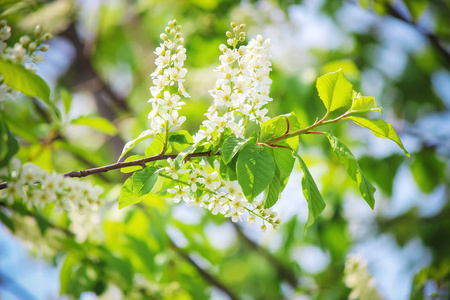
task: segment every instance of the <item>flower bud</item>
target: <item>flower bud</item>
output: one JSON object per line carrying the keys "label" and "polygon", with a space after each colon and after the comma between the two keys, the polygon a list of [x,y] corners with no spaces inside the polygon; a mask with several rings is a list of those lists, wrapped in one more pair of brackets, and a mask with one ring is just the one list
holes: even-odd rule
{"label": "flower bud", "polygon": [[161,32],[160,38],[161,40],[166,41],[168,40],[168,38],[166,34],[162,33]]}
{"label": "flower bud", "polygon": [[49,32],[44,35],[44,40],[47,41],[51,39],[53,37],[51,33],[49,33]]}
{"label": "flower bud", "polygon": [[38,49],[43,52],[48,51],[49,47],[48,45],[43,45]]}
{"label": "flower bud", "polygon": [[239,37],[245,37],[246,35],[246,33],[244,32],[240,32],[239,35]]}
{"label": "flower bud", "polygon": [[35,27],[34,34],[36,37],[40,37],[42,35],[43,31],[42,27],[39,25],[38,25]]}
{"label": "flower bud", "polygon": [[31,42],[28,47],[29,49],[29,51],[34,52],[36,50],[37,46],[38,45],[34,42]]}
{"label": "flower bud", "polygon": [[246,25],[244,24],[240,24],[239,28],[240,30],[244,30],[246,27]]}
{"label": "flower bud", "polygon": [[274,223],[273,228],[274,230],[278,230],[279,229],[279,225],[275,224]]}
{"label": "flower bud", "polygon": [[168,35],[170,33],[171,29],[170,27],[165,27],[165,31]]}
{"label": "flower bud", "polygon": [[249,225],[253,225],[255,223],[255,219],[254,215],[248,215],[247,222],[248,220]]}
{"label": "flower bud", "polygon": [[26,36],[22,36],[19,40],[19,41],[23,46],[27,46],[31,41],[31,40],[28,36],[24,35]]}
{"label": "flower bud", "polygon": [[229,31],[227,31],[226,34],[227,37],[230,38],[232,37],[232,33]]}
{"label": "flower bud", "polygon": [[173,29],[170,30],[170,35],[174,36],[176,33],[177,32]]}
{"label": "flower bud", "polygon": [[227,44],[230,46],[234,46],[235,41],[233,40],[235,39],[230,39],[232,38],[228,39],[227,40]]}
{"label": "flower bud", "polygon": [[180,25],[179,24],[176,28],[176,31],[181,31],[182,30],[182,26]]}
{"label": "flower bud", "polygon": [[264,223],[261,227],[261,232],[266,232],[267,227],[266,226]]}
{"label": "flower bud", "polygon": [[174,19],[173,22],[173,26],[177,26],[177,24],[178,24],[176,19]]}
{"label": "flower bud", "polygon": [[222,43],[219,47],[220,51],[225,52],[227,48],[227,46],[223,44]]}
{"label": "flower bud", "polygon": [[230,26],[234,29],[237,25],[235,24],[237,23],[231,22]]}
{"label": "flower bud", "polygon": [[169,21],[168,24],[168,26],[172,28],[174,26],[173,21]]}
{"label": "flower bud", "polygon": [[44,62],[44,57],[42,53],[36,53],[38,54],[34,55],[33,59],[35,62],[40,63]]}
{"label": "flower bud", "polygon": [[182,36],[182,34],[178,32],[177,34],[176,32],[175,38],[180,39]]}
{"label": "flower bud", "polygon": [[245,41],[245,37],[240,37],[239,40],[239,42],[244,42]]}

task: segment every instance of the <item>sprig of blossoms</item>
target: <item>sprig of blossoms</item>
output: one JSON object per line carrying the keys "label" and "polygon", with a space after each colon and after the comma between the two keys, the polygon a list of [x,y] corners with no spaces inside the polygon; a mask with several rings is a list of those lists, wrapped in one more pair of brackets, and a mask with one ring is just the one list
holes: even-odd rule
{"label": "sprig of blossoms", "polygon": [[148,102],[152,104],[152,109],[148,116],[151,121],[151,132],[155,135],[160,133],[167,132],[174,127],[182,125],[186,119],[185,115],[180,117],[178,112],[185,102],[181,101],[181,96],[187,98],[191,97],[186,91],[183,84],[187,69],[183,67],[186,59],[186,50],[183,45],[184,41],[181,32],[182,27],[175,20],[169,22],[164,32],[159,36],[163,42],[156,49],[154,53],[158,55],[155,61],[157,67],[155,71],[150,75],[153,80],[154,85],[150,89],[152,97]]}
{"label": "sprig of blossoms", "polygon": [[260,123],[269,119],[266,115],[268,110],[263,106],[272,100],[269,95],[271,81],[269,74],[271,70],[270,53],[270,40],[266,40],[260,35],[250,40],[247,46],[242,45],[237,47],[238,43],[245,41],[245,33],[240,31],[245,29],[245,24],[237,25],[231,22],[232,32],[226,32],[228,46],[222,44],[219,48],[223,54],[219,57],[221,64],[214,70],[217,78],[214,89],[209,92],[215,101],[204,115],[208,118],[203,122],[200,130],[194,137],[194,142],[217,140],[223,135],[225,130],[230,130],[237,138],[244,138],[244,130],[249,121]]}
{"label": "sprig of blossoms", "polygon": [[54,204],[56,209],[63,210],[75,210],[81,212],[85,212],[95,210],[99,207],[100,203],[99,195],[104,191],[100,186],[93,186],[85,182],[66,177],[61,174],[53,173],[49,173],[45,170],[43,170],[36,165],[31,163],[26,163],[21,166],[19,159],[13,158],[8,167],[4,168],[0,170],[0,178],[8,181],[8,185],[6,189],[0,191],[0,199],[4,199],[11,204],[18,199],[23,199],[23,203],[30,207],[43,207],[49,204]]}
{"label": "sprig of blossoms", "polygon": [[248,213],[247,221],[250,225],[254,224],[257,217],[262,219],[263,223],[260,229],[264,232],[267,228],[265,222],[271,224],[275,230],[281,222],[277,217],[277,213],[269,209],[264,209],[262,203],[257,201],[249,203],[245,197],[239,184],[235,181],[229,181],[222,179],[217,171],[208,169],[204,160],[198,161],[191,161],[179,164],[169,158],[167,162],[170,166],[162,168],[162,176],[175,180],[175,186],[167,190],[172,196],[175,203],[184,202],[188,206],[193,206],[202,207],[209,210],[212,214],[216,215],[220,214],[227,218],[231,218],[232,222],[242,221],[242,214]]}
{"label": "sprig of blossoms", "polygon": [[[11,35],[11,28],[5,20],[0,20],[0,58],[12,61],[16,63],[24,65],[28,69],[36,72],[37,70],[33,68],[37,63],[42,63],[44,59],[43,53],[49,49],[48,45],[44,45],[42,44],[52,38],[51,33],[43,33],[42,27],[38,26],[35,29],[32,37],[25,35],[19,38],[19,42],[15,43],[14,46],[9,46],[7,42]],[[15,98],[16,91],[5,84],[1,75],[0,78],[0,101],[10,98]]]}

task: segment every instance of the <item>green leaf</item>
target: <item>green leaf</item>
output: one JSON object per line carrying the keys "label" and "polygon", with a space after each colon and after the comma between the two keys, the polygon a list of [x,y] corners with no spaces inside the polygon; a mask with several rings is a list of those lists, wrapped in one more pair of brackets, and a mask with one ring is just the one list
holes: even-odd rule
{"label": "green leaf", "polygon": [[68,293],[69,285],[71,281],[74,266],[79,262],[73,253],[69,253],[66,257],[60,271],[60,296],[64,295]]}
{"label": "green leaf", "polygon": [[158,178],[158,173],[156,167],[151,166],[144,169],[136,172],[129,178],[125,182],[120,192],[119,201],[119,209],[121,209],[128,206],[139,202],[143,200],[144,196],[148,194],[151,190],[155,184]]}
{"label": "green leaf", "polygon": [[339,108],[351,105],[352,93],[353,89],[351,83],[347,81],[342,71],[338,69],[338,71],[331,73],[326,74],[318,78],[316,85],[319,95],[324,104],[328,111],[333,111]]}
{"label": "green leaf", "polygon": [[350,109],[351,112],[360,112],[377,111],[381,113],[382,113],[382,108],[378,106],[374,98],[375,97],[367,96],[362,96],[354,91],[353,90],[352,105]]}
{"label": "green leaf", "polygon": [[418,20],[423,13],[425,11],[428,4],[428,1],[426,0],[405,0],[404,2],[412,16],[413,20]]}
{"label": "green leaf", "polygon": [[272,139],[277,138],[287,133],[288,129],[288,121],[286,117],[282,116],[278,116],[278,117],[273,118],[266,121],[261,124],[260,142],[265,142]]}
{"label": "green leaf", "polygon": [[[152,156],[157,155],[161,153],[164,147],[164,143],[165,135],[164,133],[161,133],[157,135],[150,144],[145,150],[145,156],[149,157]],[[168,153],[169,150],[170,149],[166,149]]]}
{"label": "green leaf", "polygon": [[[269,185],[264,192],[264,196],[263,200],[264,208],[268,208],[274,205],[278,201],[280,194],[284,189],[287,183],[295,162],[295,159],[292,155],[292,151],[288,149],[284,148],[272,148],[269,150],[273,156],[275,164],[275,174],[272,180]],[[287,144],[283,143],[281,144],[287,147]]]}
{"label": "green leaf", "polygon": [[19,145],[17,141],[9,129],[5,121],[2,110],[0,113],[0,118],[1,116],[0,123],[0,167],[3,167],[7,165],[13,156],[17,153],[19,149]]}
{"label": "green leaf", "polygon": [[38,208],[35,207],[34,211],[35,215],[35,219],[38,226],[40,230],[42,236],[44,236],[47,229],[48,229],[49,225],[49,223],[45,216],[40,212]]}
{"label": "green leaf", "polygon": [[220,174],[221,177],[226,180],[231,181],[237,180],[236,167],[238,155],[234,156],[232,160],[227,164],[226,164],[223,159],[224,158],[220,159],[220,164],[219,168]]}
{"label": "green leaf", "polygon": [[244,134],[245,138],[249,138],[251,137],[253,133],[260,131],[261,127],[256,121],[251,121],[249,122],[248,123],[246,127],[245,125],[245,132]]}
{"label": "green leaf", "polygon": [[247,199],[251,202],[257,196],[264,191],[274,176],[275,170],[275,165],[274,160],[267,148],[250,143],[244,146],[239,153],[236,166],[237,174],[237,179]]}
{"label": "green leaf", "polygon": [[408,157],[411,157],[403,145],[401,141],[391,124],[387,123],[382,120],[371,120],[359,117],[351,116],[346,118],[347,119],[352,121],[358,125],[366,128],[370,129],[375,136],[383,138],[390,139],[397,143],[397,144],[404,152]]}
{"label": "green leaf", "polygon": [[317,218],[324,209],[326,205],[319,191],[315,182],[308,169],[306,165],[298,153],[294,151],[293,154],[298,160],[302,169],[304,174],[302,180],[302,190],[305,197],[308,203],[308,210],[309,210],[307,222],[305,226],[305,232],[314,222],[315,218]]}
{"label": "green leaf", "polygon": [[248,140],[248,139],[243,140],[239,139],[234,136],[229,136],[224,142],[220,151],[222,157],[225,164],[228,164]]}
{"label": "green leaf", "polygon": [[436,154],[434,149],[430,148],[424,148],[419,152],[415,153],[413,160],[410,166],[412,174],[416,182],[421,190],[426,193],[430,193],[440,184],[444,182],[446,177],[445,172],[446,164],[442,161],[439,158]]}
{"label": "green leaf", "polygon": [[173,148],[179,152],[183,151],[187,146],[192,144],[193,143],[193,139],[189,132],[185,130],[181,130],[177,132],[173,132],[169,133],[169,142],[172,146]]}
{"label": "green leaf", "polygon": [[82,125],[90,127],[96,130],[101,132],[112,136],[116,134],[117,130],[115,126],[108,120],[105,118],[97,116],[81,116],[77,118],[72,120],[71,123],[73,125]]}
{"label": "green leaf", "polygon": [[[124,173],[129,173],[134,172],[138,170],[142,169],[142,166],[131,166],[129,167],[125,167],[120,169],[121,172]],[[124,160],[124,162],[132,161],[141,159],[145,158],[145,156],[137,155],[133,155]]]}
{"label": "green leaf", "polygon": [[295,162],[295,158],[292,155],[292,151],[288,149],[284,148],[273,148],[273,155],[275,163],[280,171],[280,176],[283,180],[281,181],[283,181],[289,177],[292,171]]}
{"label": "green leaf", "polygon": [[274,175],[272,179],[267,187],[264,191],[264,197],[262,201],[264,208],[269,208],[273,206],[278,200],[280,195],[280,191],[282,184],[282,182],[280,176],[280,171],[276,166]]}
{"label": "green leaf", "polygon": [[15,228],[14,224],[10,218],[10,217],[6,215],[3,211],[0,210],[0,221],[13,233],[15,232]]}
{"label": "green leaf", "polygon": [[128,152],[138,143],[141,141],[150,137],[154,135],[153,134],[150,130],[145,130],[147,131],[142,132],[137,138],[126,143],[120,156],[118,160],[118,161]]}
{"label": "green leaf", "polygon": [[16,90],[21,92],[26,95],[32,97],[37,97],[41,99],[50,105],[50,90],[48,86],[45,81],[33,72],[27,69],[23,66],[19,64],[6,60],[0,58],[0,73],[3,77],[5,84]]}
{"label": "green leaf", "polygon": [[334,136],[327,134],[329,140],[333,150],[340,162],[344,167],[347,171],[348,175],[358,184],[360,192],[363,197],[371,208],[373,211],[375,202],[374,195],[375,189],[365,176],[362,171],[356,159],[347,146]]}
{"label": "green leaf", "polygon": [[63,88],[60,91],[61,96],[64,108],[64,113],[67,115],[69,113],[71,106],[72,100],[72,96],[70,92],[67,89]]}

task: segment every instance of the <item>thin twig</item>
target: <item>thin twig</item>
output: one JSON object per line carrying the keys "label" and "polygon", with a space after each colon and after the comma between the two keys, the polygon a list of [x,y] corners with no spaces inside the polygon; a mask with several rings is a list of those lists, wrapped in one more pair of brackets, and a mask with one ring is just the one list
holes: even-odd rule
{"label": "thin twig", "polygon": [[[193,266],[202,277],[211,284],[225,293],[231,298],[229,299],[235,300],[240,299],[236,295],[217,278],[206,270],[201,267],[182,249],[177,246],[167,233],[166,237],[168,240],[171,248],[186,261]],[[146,208],[141,202],[135,205],[150,219],[152,219],[150,213],[146,209]]]}
{"label": "thin twig", "polygon": [[261,247],[256,243],[248,238],[243,232],[241,228],[235,223],[232,223],[240,239],[242,240],[251,248],[262,255],[277,272],[278,276],[287,282],[291,287],[295,289],[299,286],[299,281],[297,277],[293,271],[285,266],[275,257],[269,252],[265,249]]}
{"label": "thin twig", "polygon": [[230,299],[236,300],[239,299],[236,295],[217,278],[204,269],[199,266],[186,252],[180,248],[169,238],[169,242],[172,249],[186,261],[193,266],[202,277],[211,284],[222,291],[228,295]]}

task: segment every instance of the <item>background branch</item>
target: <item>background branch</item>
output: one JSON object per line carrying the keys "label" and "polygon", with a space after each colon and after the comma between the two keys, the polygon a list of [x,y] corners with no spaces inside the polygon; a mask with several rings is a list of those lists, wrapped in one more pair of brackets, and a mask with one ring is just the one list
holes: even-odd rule
{"label": "background branch", "polygon": [[447,66],[450,67],[450,53],[444,46],[442,42],[438,36],[430,32],[424,28],[420,26],[414,21],[410,19],[403,15],[400,11],[390,4],[386,4],[387,11],[389,15],[408,24],[412,26],[427,38],[430,43],[440,54]]}

